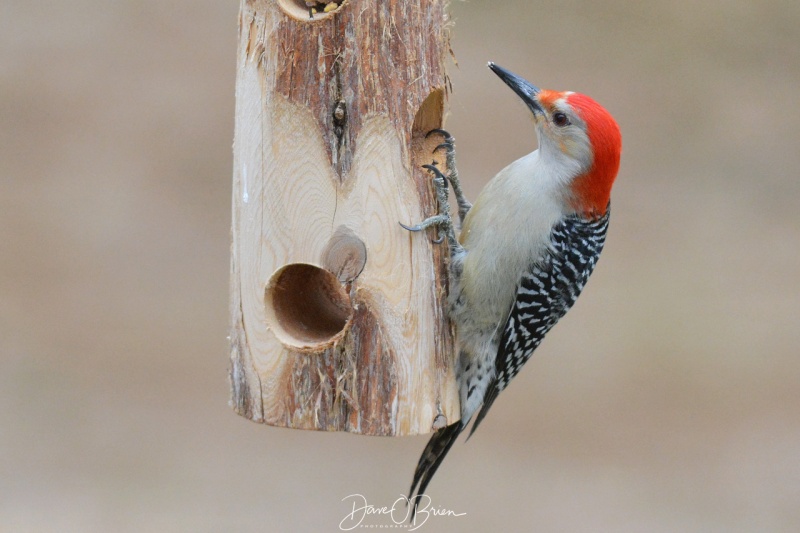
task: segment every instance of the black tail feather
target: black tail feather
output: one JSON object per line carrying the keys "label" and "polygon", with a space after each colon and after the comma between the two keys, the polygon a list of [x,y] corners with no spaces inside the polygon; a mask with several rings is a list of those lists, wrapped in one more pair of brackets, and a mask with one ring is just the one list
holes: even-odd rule
{"label": "black tail feather", "polygon": [[483,404],[475,420],[467,437],[468,441],[476,430],[486,415],[499,394],[499,391],[495,380],[489,387],[485,394]]}
{"label": "black tail feather", "polygon": [[421,456],[415,472],[408,498],[409,502],[414,501],[410,519],[412,523],[419,504],[419,498],[424,492],[447,453],[465,427],[460,421],[438,430],[429,441]]}

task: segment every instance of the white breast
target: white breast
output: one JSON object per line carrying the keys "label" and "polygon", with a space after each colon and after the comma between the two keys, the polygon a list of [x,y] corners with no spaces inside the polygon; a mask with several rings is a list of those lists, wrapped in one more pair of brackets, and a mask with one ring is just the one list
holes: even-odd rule
{"label": "white breast", "polygon": [[549,245],[551,228],[564,216],[566,201],[564,195],[566,176],[560,176],[541,158],[538,150],[521,158],[504,169],[485,186],[466,218],[460,240],[466,251],[463,261],[463,272],[458,283],[470,321],[485,326],[501,326],[514,301],[517,283],[523,272],[544,253]]}

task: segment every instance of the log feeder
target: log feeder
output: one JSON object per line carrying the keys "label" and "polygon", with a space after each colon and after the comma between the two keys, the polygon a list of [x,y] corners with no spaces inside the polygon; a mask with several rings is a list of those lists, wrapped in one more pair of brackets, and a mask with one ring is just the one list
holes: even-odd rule
{"label": "log feeder", "polygon": [[392,436],[427,433],[459,419],[459,400],[454,377],[453,330],[446,316],[447,268],[446,246],[433,243],[436,233],[410,234],[397,223],[415,223],[438,212],[430,175],[420,167],[435,161],[444,168],[444,155],[432,152],[442,137],[425,138],[426,132],[442,126],[448,81],[443,64],[449,47],[445,0],[357,0],[308,2],[304,0],[241,0],[237,68],[232,217],[230,373],[232,404],[237,413],[252,420],[278,426]]}

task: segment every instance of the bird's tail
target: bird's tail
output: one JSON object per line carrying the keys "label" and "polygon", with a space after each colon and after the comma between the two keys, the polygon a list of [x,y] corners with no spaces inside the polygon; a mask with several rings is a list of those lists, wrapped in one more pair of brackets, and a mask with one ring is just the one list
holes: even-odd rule
{"label": "bird's tail", "polygon": [[439,466],[465,426],[461,422],[457,422],[436,431],[423,452],[417,465],[408,498],[409,502],[413,502],[413,508],[411,514],[411,521],[413,522],[420,499]]}

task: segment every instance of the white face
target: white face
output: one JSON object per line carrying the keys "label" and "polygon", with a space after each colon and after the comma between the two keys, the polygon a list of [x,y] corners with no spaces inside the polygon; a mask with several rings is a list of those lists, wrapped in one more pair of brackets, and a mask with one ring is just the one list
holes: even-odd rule
{"label": "white face", "polygon": [[564,93],[564,97],[541,103],[541,107],[545,114],[535,112],[535,120],[541,156],[550,162],[556,163],[564,169],[568,175],[563,178],[571,179],[587,172],[592,168],[593,156],[590,141],[586,131],[586,122],[567,104],[566,97],[571,93]]}

